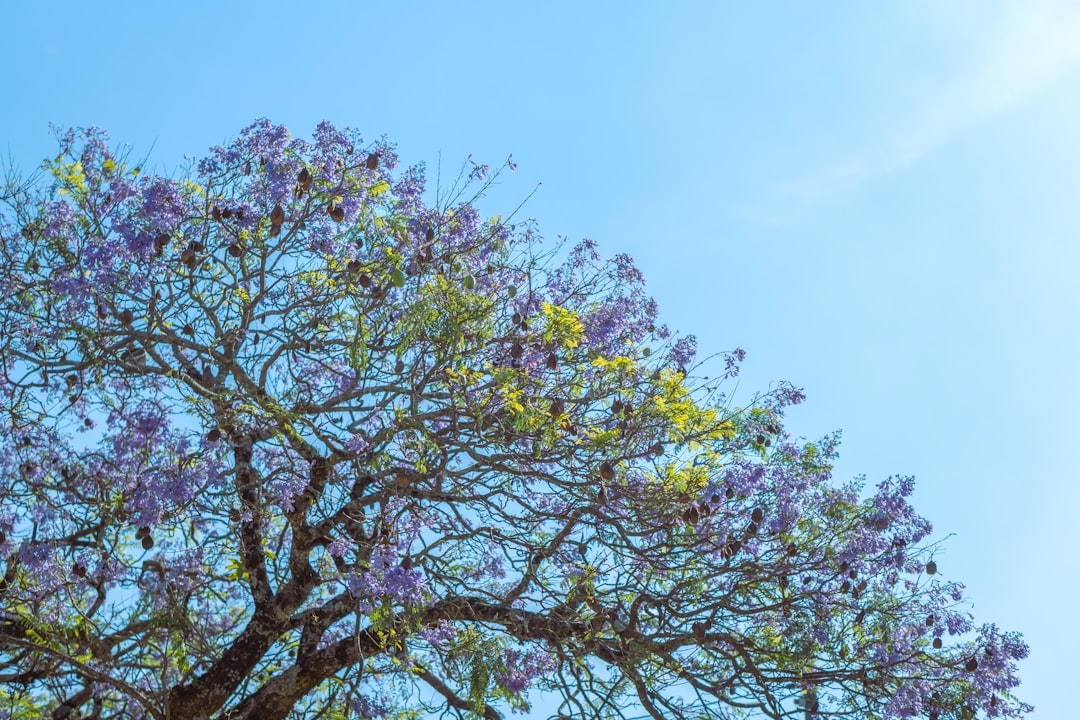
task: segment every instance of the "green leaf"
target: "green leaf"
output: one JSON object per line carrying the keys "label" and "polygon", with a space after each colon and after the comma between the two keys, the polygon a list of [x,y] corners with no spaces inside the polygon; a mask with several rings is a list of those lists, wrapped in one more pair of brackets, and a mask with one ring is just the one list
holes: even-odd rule
{"label": "green leaf", "polygon": [[391,281],[393,285],[399,288],[404,287],[406,281],[406,277],[403,271],[396,267],[391,274]]}

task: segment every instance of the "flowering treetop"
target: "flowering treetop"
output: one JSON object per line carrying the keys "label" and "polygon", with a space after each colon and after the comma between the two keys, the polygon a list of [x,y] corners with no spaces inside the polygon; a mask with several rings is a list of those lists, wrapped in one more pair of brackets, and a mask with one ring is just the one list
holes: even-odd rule
{"label": "flowering treetop", "polygon": [[803,395],[784,383],[740,409],[724,398],[722,382],[738,372],[741,350],[697,364],[694,339],[668,333],[629,256],[603,260],[592,242],[544,253],[532,222],[483,217],[474,205],[493,173],[475,164],[430,203],[421,168],[398,169],[393,147],[322,123],[308,142],[260,120],[176,178],[143,172],[96,130],[63,132],[58,155],[32,179],[8,181],[0,223],[0,472],[0,717],[272,718],[473,716],[492,719],[539,702],[552,716],[688,718],[797,717],[928,718],[1019,717],[1031,709],[1011,694],[1026,647],[1017,635],[972,622],[961,586],[938,572],[928,523],[910,508],[911,480],[892,477],[866,498],[860,486],[830,480],[837,438],[799,442],[783,430],[784,410]]}

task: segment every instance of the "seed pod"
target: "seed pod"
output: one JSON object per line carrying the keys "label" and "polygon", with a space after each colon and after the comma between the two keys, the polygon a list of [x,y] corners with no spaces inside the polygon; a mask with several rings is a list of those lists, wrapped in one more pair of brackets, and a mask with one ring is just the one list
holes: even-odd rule
{"label": "seed pod", "polygon": [[270,216],[270,220],[273,225],[280,225],[284,223],[285,217],[285,213],[283,207],[277,203],[271,212]]}
{"label": "seed pod", "polygon": [[399,359],[395,362],[394,372],[400,374],[405,370],[405,364],[403,360]]}
{"label": "seed pod", "polygon": [[599,473],[602,480],[607,481],[613,480],[615,475],[614,468],[609,461],[603,461],[600,466]]}
{"label": "seed pod", "polygon": [[978,660],[972,656],[965,665],[965,670],[969,672],[974,672],[978,669],[979,665]]}
{"label": "seed pod", "polygon": [[425,231],[425,241],[430,242],[434,240],[435,234],[432,228],[428,227]]}
{"label": "seed pod", "polygon": [[301,169],[297,181],[299,186],[304,192],[311,188],[313,178],[309,170],[306,167]]}
{"label": "seed pod", "polygon": [[932,627],[935,622],[935,617],[932,613],[926,617],[925,623],[927,627]]}
{"label": "seed pod", "polygon": [[221,436],[220,428],[213,428],[207,433],[206,438],[209,442],[215,442],[219,440]]}
{"label": "seed pod", "polygon": [[145,550],[150,550],[154,545],[154,541],[152,537],[148,534],[142,538],[141,546]]}
{"label": "seed pod", "polygon": [[345,210],[340,206],[332,204],[327,206],[327,211],[332,220],[336,222],[342,222],[345,218]]}
{"label": "seed pod", "polygon": [[556,398],[551,403],[549,410],[549,415],[553,418],[557,418],[563,415],[565,411],[565,406],[563,400]]}
{"label": "seed pod", "polygon": [[520,343],[516,342],[510,347],[510,357],[514,359],[519,359],[522,355],[524,351],[523,347]]}
{"label": "seed pod", "polygon": [[123,325],[131,325],[134,319],[133,312],[129,309],[125,308],[120,314],[119,318]]}
{"label": "seed pod", "polygon": [[228,254],[234,257],[239,257],[242,253],[240,245],[236,243],[233,243],[228,246],[227,250]]}
{"label": "seed pod", "polygon": [[926,571],[928,575],[934,575],[937,571],[937,566],[935,561],[929,561],[926,566]]}
{"label": "seed pod", "polygon": [[763,511],[760,507],[753,509],[751,517],[752,521],[756,524],[760,524],[763,519]]}
{"label": "seed pod", "polygon": [[372,285],[372,281],[369,275],[363,272],[358,279],[358,283],[361,287],[366,288],[370,287]]}
{"label": "seed pod", "polygon": [[75,576],[80,578],[84,578],[86,576],[87,572],[85,567],[77,562],[73,564],[72,571]]}
{"label": "seed pod", "polygon": [[546,363],[546,367],[550,370],[556,370],[558,366],[558,361],[556,353],[552,352],[547,356]]}
{"label": "seed pod", "polygon": [[379,163],[379,156],[375,153],[370,153],[366,159],[365,163],[365,167],[370,170],[377,170]]}
{"label": "seed pod", "polygon": [[943,645],[942,639],[939,637],[934,638],[932,645],[934,649],[940,649]]}
{"label": "seed pod", "polygon": [[692,504],[683,512],[682,517],[683,521],[691,525],[696,525],[700,518],[700,512],[697,506]]}

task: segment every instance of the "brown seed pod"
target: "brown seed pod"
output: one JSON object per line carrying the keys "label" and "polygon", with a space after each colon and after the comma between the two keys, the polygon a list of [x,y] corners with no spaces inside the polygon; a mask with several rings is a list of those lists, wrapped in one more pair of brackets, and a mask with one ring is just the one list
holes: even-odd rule
{"label": "brown seed pod", "polygon": [[298,185],[304,192],[311,188],[313,179],[309,170],[305,167],[299,172],[297,180]]}
{"label": "brown seed pod", "polygon": [[218,441],[221,437],[221,430],[217,427],[213,428],[207,433],[206,438],[209,442],[214,442]]}
{"label": "brown seed pod", "polygon": [[429,227],[425,231],[425,241],[430,242],[434,240],[435,234],[433,229]]}
{"label": "brown seed pod", "polygon": [[979,668],[979,663],[976,658],[972,657],[967,662],[965,665],[965,670],[969,672],[974,672]]}
{"label": "brown seed pod", "polygon": [[399,359],[395,362],[394,372],[400,374],[405,370],[405,364],[403,360]]}
{"label": "brown seed pod", "polygon": [[515,359],[519,359],[523,355],[524,349],[522,345],[518,342],[516,342],[511,346],[509,354],[511,358]]}
{"label": "brown seed pod", "polygon": [[348,261],[346,268],[350,272],[356,273],[361,269],[362,265],[358,260],[353,259]]}
{"label": "brown seed pod", "polygon": [[187,335],[192,336],[196,333],[195,332],[193,327],[191,324],[187,324],[183,327],[182,332]]}
{"label": "brown seed pod", "polygon": [[558,359],[556,353],[552,352],[547,356],[546,363],[546,367],[550,370],[556,370],[558,366]]}
{"label": "brown seed pod", "polygon": [[131,325],[133,321],[134,317],[133,312],[129,309],[124,309],[120,314],[119,318],[123,325]]}
{"label": "brown seed pod", "polygon": [[597,501],[599,505],[604,506],[608,504],[609,500],[609,494],[605,485],[601,485],[598,492]]}
{"label": "brown seed pod", "polygon": [[937,571],[937,566],[935,561],[931,561],[926,564],[926,571],[928,575],[934,575]]}
{"label": "brown seed pod", "polygon": [[361,287],[366,288],[371,287],[372,283],[371,277],[366,273],[362,273],[359,277],[357,282]]}
{"label": "brown seed pod", "polygon": [[377,170],[379,163],[379,156],[375,153],[370,153],[366,159],[365,163],[365,167],[370,170]]}
{"label": "brown seed pod", "polygon": [[763,520],[764,514],[762,509],[760,507],[753,509],[751,516],[752,521],[756,524],[760,524]]}
{"label": "brown seed pod", "polygon": [[230,256],[234,257],[238,257],[242,254],[242,250],[239,244],[233,243],[228,246],[227,251]]}
{"label": "brown seed pod", "polygon": [[934,649],[938,649],[942,648],[943,644],[942,639],[939,637],[934,638],[932,645]]}
{"label": "brown seed pod", "polygon": [[155,255],[160,256],[169,243],[169,236],[163,233],[161,233],[155,237],[153,245]]}
{"label": "brown seed pod", "polygon": [[599,473],[602,480],[607,481],[613,480],[615,476],[614,468],[610,461],[603,461],[599,468]]}
{"label": "brown seed pod", "polygon": [[268,233],[270,237],[278,237],[281,232],[281,224],[272,224]]}
{"label": "brown seed pod", "polygon": [[141,545],[144,550],[150,550],[154,545],[154,539],[149,535],[145,535],[142,539]]}
{"label": "brown seed pod", "polygon": [[935,622],[935,617],[932,613],[926,617],[925,623],[927,627],[932,627]]}
{"label": "brown seed pod", "polygon": [[327,209],[328,215],[336,222],[342,222],[345,218],[345,211],[341,206],[330,204]]}
{"label": "brown seed pod", "polygon": [[700,518],[700,511],[696,505],[692,504],[682,513],[682,518],[685,523],[692,525],[696,525]]}
{"label": "brown seed pod", "polygon": [[87,572],[85,567],[77,562],[72,565],[72,571],[75,576],[80,578],[84,578],[86,576]]}
{"label": "brown seed pod", "polygon": [[727,542],[720,552],[725,559],[729,559],[739,552],[743,544],[737,539],[732,539]]}
{"label": "brown seed pod", "polygon": [[280,204],[276,204],[270,214],[270,220],[273,225],[280,225],[284,223],[285,217],[285,212],[283,208]]}
{"label": "brown seed pod", "polygon": [[563,400],[556,398],[551,403],[549,409],[549,415],[553,418],[557,418],[561,416],[565,413],[565,405]]}

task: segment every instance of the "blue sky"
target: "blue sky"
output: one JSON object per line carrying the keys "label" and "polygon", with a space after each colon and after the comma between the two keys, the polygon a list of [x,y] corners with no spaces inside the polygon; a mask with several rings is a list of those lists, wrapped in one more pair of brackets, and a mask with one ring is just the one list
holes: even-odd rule
{"label": "blue sky", "polygon": [[0,34],[4,102],[0,109],[0,148],[25,169],[55,151],[47,125],[100,125],[168,171],[264,115],[306,135],[321,118],[396,140],[404,159],[454,173],[467,155],[495,165],[511,152],[519,167],[483,204],[491,214],[509,211],[542,182],[525,209],[550,236],[593,237],[607,254],[628,251],[637,258],[670,326],[698,335],[704,353],[740,346],[749,351],[736,399],[784,378],[805,387],[810,400],[791,415],[791,427],[810,437],[844,429],[839,476],[916,474],[916,505],[949,540],[939,563],[944,575],[967,582],[977,618],[1024,632],[1033,649],[1021,694],[1042,718],[1071,717],[1080,569],[1074,529],[1079,497],[1075,453],[1080,444],[1080,283],[1076,282],[1080,228],[1080,6],[1069,2],[969,0],[878,3],[565,2],[237,3],[90,3],[59,1],[6,8]]}

